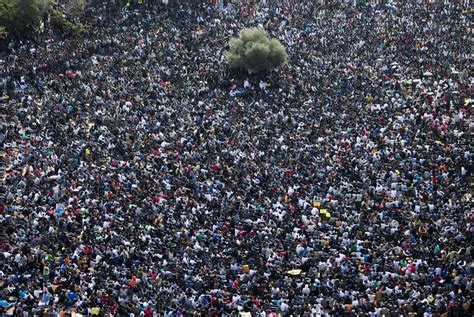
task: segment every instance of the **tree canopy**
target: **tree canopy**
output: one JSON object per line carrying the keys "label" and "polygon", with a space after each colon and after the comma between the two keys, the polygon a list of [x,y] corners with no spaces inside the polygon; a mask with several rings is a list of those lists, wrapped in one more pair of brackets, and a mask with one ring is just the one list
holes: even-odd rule
{"label": "tree canopy", "polygon": [[63,3],[65,7],[58,7],[54,5],[54,1],[48,0],[41,1],[33,0],[0,0],[0,39],[4,39],[8,36],[19,38],[26,36],[32,31],[36,30],[40,24],[43,13],[48,13],[50,17],[50,25],[56,30],[68,35],[75,36],[80,36],[84,31],[84,26],[79,23],[77,18],[83,14],[86,3],[86,0],[70,0]]}
{"label": "tree canopy", "polygon": [[0,0],[0,28],[4,28],[4,33],[19,35],[25,34],[25,33],[35,29],[39,24],[41,17],[41,11],[36,0]]}
{"label": "tree canopy", "polygon": [[242,68],[252,72],[266,72],[272,69],[282,66],[286,60],[286,56],[285,49],[278,39],[270,38],[264,29],[260,27],[250,28],[241,30],[238,38],[231,39],[229,43],[229,50],[224,54],[232,68]]}

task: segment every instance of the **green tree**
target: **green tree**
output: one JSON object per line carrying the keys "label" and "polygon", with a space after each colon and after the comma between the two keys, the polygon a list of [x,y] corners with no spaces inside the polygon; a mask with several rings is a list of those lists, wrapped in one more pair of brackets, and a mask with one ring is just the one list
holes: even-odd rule
{"label": "green tree", "polygon": [[41,12],[47,12],[50,7],[55,5],[57,1],[58,0],[36,0],[36,2],[37,2]]}
{"label": "green tree", "polygon": [[86,4],[86,0],[68,0],[64,2],[65,11],[68,15],[73,16],[79,16],[83,15],[85,8]]}
{"label": "green tree", "polygon": [[0,0],[0,25],[4,30],[4,32],[11,31],[10,29],[13,22],[14,18],[13,16],[15,3],[14,0]]}
{"label": "green tree", "polygon": [[81,36],[84,32],[84,28],[81,24],[75,23],[66,18],[66,15],[61,11],[54,9],[50,9],[50,20],[51,26],[55,29],[68,35],[76,37]]}
{"label": "green tree", "polygon": [[36,0],[0,0],[0,26],[4,27],[9,34],[13,34],[17,36],[22,36],[35,29],[39,25],[41,17],[41,12],[37,3]]}
{"label": "green tree", "polygon": [[15,15],[15,21],[14,26],[15,24],[14,30],[21,34],[28,31],[34,30],[39,25],[41,18],[41,12],[37,3],[36,0],[17,0],[15,8],[16,8],[14,15]]}
{"label": "green tree", "polygon": [[285,49],[278,39],[270,38],[263,28],[259,27],[257,28],[250,28],[241,30],[238,38],[234,38],[229,41],[229,51],[224,53],[231,67],[244,69],[251,72],[262,73],[281,66],[285,63],[286,59]]}
{"label": "green tree", "polygon": [[0,40],[4,39],[6,38],[8,34],[5,27],[1,26],[0,27]]}

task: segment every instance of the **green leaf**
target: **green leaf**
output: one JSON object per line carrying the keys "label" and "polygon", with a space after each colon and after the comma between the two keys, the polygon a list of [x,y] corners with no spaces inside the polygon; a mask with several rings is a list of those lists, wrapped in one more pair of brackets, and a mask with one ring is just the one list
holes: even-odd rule
{"label": "green leaf", "polygon": [[260,27],[240,30],[239,38],[234,38],[229,41],[229,50],[223,54],[233,68],[243,68],[247,70],[258,72],[265,72],[283,65],[286,61],[286,54],[284,46],[276,39],[270,39],[264,29]]}

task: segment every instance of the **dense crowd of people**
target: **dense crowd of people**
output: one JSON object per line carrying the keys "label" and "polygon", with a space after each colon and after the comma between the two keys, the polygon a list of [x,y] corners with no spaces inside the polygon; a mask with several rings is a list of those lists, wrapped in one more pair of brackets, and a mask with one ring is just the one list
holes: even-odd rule
{"label": "dense crowd of people", "polygon": [[[453,4],[419,5],[404,1],[395,5],[321,5],[304,0],[289,6],[272,0],[260,5],[208,5],[150,6],[114,10],[107,4],[89,6],[85,16],[90,27],[82,38],[67,38],[49,29],[28,40],[10,46],[0,63],[2,125],[0,133],[4,162],[3,201],[0,205],[0,312],[7,316],[62,316],[73,312],[88,316],[188,316],[200,314],[222,316],[473,316],[472,237],[474,229],[472,207],[472,100],[472,13],[468,7]],[[230,71],[223,55],[229,39],[238,35],[241,29],[260,25],[287,47],[287,65],[264,76]]]}

